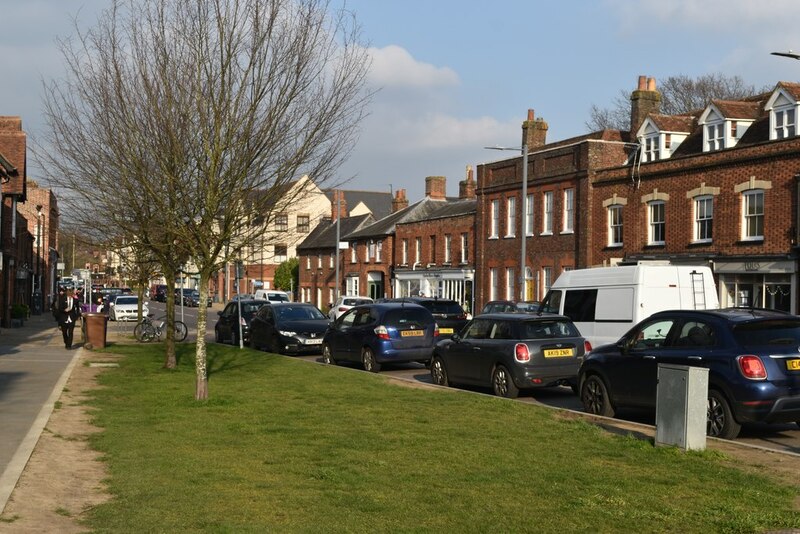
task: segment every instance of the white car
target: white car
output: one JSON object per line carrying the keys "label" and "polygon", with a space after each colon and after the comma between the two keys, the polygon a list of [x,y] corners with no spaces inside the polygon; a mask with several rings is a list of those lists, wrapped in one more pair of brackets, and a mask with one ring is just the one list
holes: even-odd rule
{"label": "white car", "polygon": [[345,296],[340,296],[328,312],[328,315],[331,320],[335,320],[346,311],[355,306],[363,304],[368,304],[373,302],[373,298],[354,295],[347,295]]}
{"label": "white car", "polygon": [[[110,304],[109,319],[113,321],[134,321],[138,320],[138,296],[132,295],[119,295]],[[144,302],[142,306],[142,314],[145,316],[150,312],[147,306],[148,302]]]}

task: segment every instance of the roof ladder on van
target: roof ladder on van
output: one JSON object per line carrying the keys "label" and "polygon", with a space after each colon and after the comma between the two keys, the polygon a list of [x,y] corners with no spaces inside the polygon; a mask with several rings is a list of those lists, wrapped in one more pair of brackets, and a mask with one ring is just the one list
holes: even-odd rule
{"label": "roof ladder on van", "polygon": [[694,309],[706,309],[705,287],[704,280],[704,276],[702,272],[693,271],[690,273],[692,288],[692,293],[694,304]]}

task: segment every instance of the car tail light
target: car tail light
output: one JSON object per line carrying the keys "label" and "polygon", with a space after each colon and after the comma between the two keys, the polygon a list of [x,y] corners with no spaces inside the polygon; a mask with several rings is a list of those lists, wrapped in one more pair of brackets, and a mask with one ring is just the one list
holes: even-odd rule
{"label": "car tail light", "polygon": [[247,326],[247,324],[246,320],[242,317],[240,317],[239,324],[243,326]]}
{"label": "car tail light", "polygon": [[587,354],[592,350],[592,346],[590,342],[587,340],[585,340],[584,343],[584,349],[586,354]]}
{"label": "car tail light", "polygon": [[467,318],[466,312],[457,316],[457,319],[462,320],[466,320]]}
{"label": "car tail light", "polygon": [[438,323],[434,323],[434,337],[439,337],[440,335]]}
{"label": "car tail light", "polygon": [[741,355],[736,358],[740,369],[745,378],[756,380],[763,380],[767,378],[767,374],[766,369],[760,357],[753,355]]}
{"label": "car tail light", "polygon": [[390,338],[388,331],[386,327],[382,325],[375,327],[374,332],[380,340],[389,340]]}
{"label": "car tail light", "polygon": [[348,307],[340,306],[338,309],[339,312],[344,312],[348,310],[349,309]]}
{"label": "car tail light", "polygon": [[530,356],[527,344],[519,343],[515,345],[515,360],[522,363],[530,361]]}

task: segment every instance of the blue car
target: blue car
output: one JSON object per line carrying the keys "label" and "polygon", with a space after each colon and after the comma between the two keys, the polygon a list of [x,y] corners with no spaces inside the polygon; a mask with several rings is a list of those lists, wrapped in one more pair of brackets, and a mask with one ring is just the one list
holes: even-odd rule
{"label": "blue car", "polygon": [[328,364],[347,361],[361,363],[366,371],[379,372],[383,363],[400,363],[417,361],[425,363],[429,362],[438,335],[436,323],[430,311],[417,304],[398,302],[391,303],[375,303],[357,306],[347,311],[331,324],[325,334],[322,344],[323,361]]}
{"label": "blue car", "polygon": [[586,358],[579,371],[580,396],[586,412],[612,417],[619,408],[628,407],[654,409],[656,404],[658,364],[663,363],[709,368],[707,435],[733,440],[738,434],[742,424],[752,422],[775,423],[800,422],[800,317],[773,310],[742,308],[730,308],[718,310],[679,310],[659,312],[638,324],[616,343],[595,348]]}

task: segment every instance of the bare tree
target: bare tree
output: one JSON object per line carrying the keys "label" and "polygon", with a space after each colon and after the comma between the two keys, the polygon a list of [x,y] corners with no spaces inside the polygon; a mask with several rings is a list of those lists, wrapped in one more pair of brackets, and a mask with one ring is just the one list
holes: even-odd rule
{"label": "bare tree", "polygon": [[[693,79],[685,75],[671,76],[660,82],[659,90],[661,94],[661,113],[669,115],[677,115],[703,109],[714,99],[731,100],[741,100],[769,90],[769,88],[756,89],[755,86],[746,84],[740,76],[727,76],[718,73],[703,75]],[[608,129],[628,130],[630,126],[630,91],[621,90],[613,100],[611,107],[603,108],[593,104],[590,110],[590,118],[585,124],[590,131]]]}
{"label": "bare tree", "polygon": [[[360,44],[358,28],[350,12],[333,11],[327,0],[115,0],[93,28],[61,44],[69,76],[49,84],[45,99],[49,150],[40,152],[51,181],[68,187],[72,199],[95,206],[109,219],[103,230],[124,228],[159,260],[168,283],[188,257],[198,269],[201,302],[207,298],[210,276],[257,236],[258,225],[249,224],[254,216],[264,217],[296,200],[287,196],[288,184],[302,174],[309,174],[318,185],[329,179],[351,151],[370,95],[365,86],[369,62],[366,47]],[[208,398],[208,376],[205,339],[206,307],[199,307],[196,353],[196,399]],[[168,292],[168,320],[174,312],[174,296]]]}

